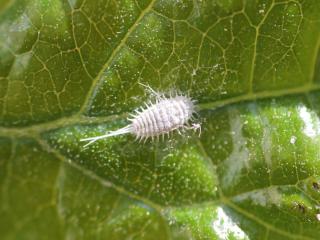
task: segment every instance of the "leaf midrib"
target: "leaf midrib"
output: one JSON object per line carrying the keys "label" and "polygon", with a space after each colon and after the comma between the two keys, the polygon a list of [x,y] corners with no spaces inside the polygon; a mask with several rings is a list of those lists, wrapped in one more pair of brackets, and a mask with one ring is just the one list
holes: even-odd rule
{"label": "leaf midrib", "polygon": [[[82,115],[76,114],[66,117],[60,118],[55,120],[37,124],[27,126],[17,127],[0,127],[0,136],[20,137],[25,136],[32,136],[40,134],[43,132],[52,130],[68,126],[79,124],[98,124],[125,118],[129,115],[128,111],[123,113],[106,116],[94,117],[89,117]],[[268,91],[264,91],[256,93],[250,93],[212,102],[207,103],[199,104],[199,110],[213,110],[237,103],[246,101],[247,102],[259,100],[264,99],[282,97],[299,94],[307,94],[313,91],[320,91],[320,85],[316,84],[307,84],[301,87],[283,90]]]}

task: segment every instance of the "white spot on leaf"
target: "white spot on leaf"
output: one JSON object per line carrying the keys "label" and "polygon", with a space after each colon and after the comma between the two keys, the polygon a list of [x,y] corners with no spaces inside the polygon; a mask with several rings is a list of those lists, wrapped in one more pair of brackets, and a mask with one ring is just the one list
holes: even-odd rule
{"label": "white spot on leaf", "polygon": [[[299,114],[304,123],[304,127],[303,131],[307,137],[314,137],[318,135],[316,134],[319,134],[320,125],[319,120],[314,120],[316,119],[307,108],[306,106],[303,106],[299,107]],[[318,122],[315,122],[316,121]]]}
{"label": "white spot on leaf", "polygon": [[230,125],[231,129],[229,130],[233,133],[232,136],[233,150],[225,162],[226,168],[227,168],[222,180],[222,184],[229,186],[233,183],[240,177],[241,171],[244,167],[250,168],[248,163],[249,157],[249,151],[246,146],[246,140],[242,133],[242,129],[243,125],[240,117],[237,112],[232,112],[230,116]]}
{"label": "white spot on leaf", "polygon": [[238,195],[233,199],[237,202],[241,202],[247,200],[251,200],[251,202],[255,205],[259,205],[264,207],[272,205],[280,206],[281,200],[281,194],[279,191],[277,187],[272,186],[267,188],[253,191]]}
{"label": "white spot on leaf", "polygon": [[217,218],[214,222],[213,220],[212,226],[219,239],[224,240],[230,239],[230,235],[236,238],[237,239],[249,239],[246,235],[238,226],[224,211],[221,207],[217,207]]}

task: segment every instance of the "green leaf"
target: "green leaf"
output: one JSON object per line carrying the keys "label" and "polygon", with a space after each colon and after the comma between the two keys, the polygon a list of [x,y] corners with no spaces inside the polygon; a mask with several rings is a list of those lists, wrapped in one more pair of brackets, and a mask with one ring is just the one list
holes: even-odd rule
{"label": "green leaf", "polygon": [[[263,0],[255,1],[227,0],[132,0],[107,1],[3,0],[0,5],[0,239],[258,239],[319,239],[320,230],[320,2],[316,0]],[[128,114],[145,103],[150,97],[147,90],[138,83],[148,84],[157,91],[166,92],[176,89],[198,101],[202,135],[188,131],[182,135],[175,133],[161,141],[137,142],[131,134],[101,140],[85,149],[80,139],[101,134],[125,126]]]}

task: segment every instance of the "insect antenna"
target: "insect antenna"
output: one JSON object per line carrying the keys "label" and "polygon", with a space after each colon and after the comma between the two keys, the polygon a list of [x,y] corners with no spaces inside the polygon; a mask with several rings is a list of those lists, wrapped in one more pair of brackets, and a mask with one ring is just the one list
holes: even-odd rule
{"label": "insect antenna", "polygon": [[80,141],[89,141],[88,143],[83,146],[86,147],[89,145],[90,145],[98,140],[108,138],[114,136],[130,133],[132,132],[132,127],[133,126],[129,125],[125,127],[114,131],[111,131],[104,135],[93,137],[88,138],[80,139]]}
{"label": "insect antenna", "polygon": [[138,84],[146,88],[148,91],[156,96],[157,96],[160,94],[157,92],[152,88],[148,85],[144,84],[140,82]]}

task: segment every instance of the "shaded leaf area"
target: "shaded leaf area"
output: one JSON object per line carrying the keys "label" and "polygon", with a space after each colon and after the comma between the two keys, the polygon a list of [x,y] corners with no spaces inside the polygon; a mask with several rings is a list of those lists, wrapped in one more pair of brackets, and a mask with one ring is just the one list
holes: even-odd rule
{"label": "shaded leaf area", "polygon": [[[92,179],[75,169],[70,167],[68,163],[60,161],[54,154],[48,153],[35,141],[28,139],[20,139],[12,144],[9,140],[1,139],[2,144],[1,153],[1,165],[5,167],[7,171],[1,175],[1,209],[0,228],[2,239],[61,239],[71,237],[79,239],[90,239],[99,237],[115,239],[122,239],[129,235],[139,238],[153,239],[154,233],[166,239],[166,225],[159,214],[150,207],[123,194],[96,180]],[[48,171],[43,171],[44,167]]]}
{"label": "shaded leaf area", "polygon": [[0,32],[0,54],[1,58],[0,71],[1,86],[0,91],[0,125],[5,126],[21,126],[44,122],[79,113],[97,116],[123,113],[140,104],[141,99],[135,97],[143,92],[136,82],[146,82],[158,89],[166,89],[170,86],[188,92],[202,103],[206,103],[260,92],[301,88],[311,88],[319,36],[318,26],[320,7],[319,1],[276,1],[266,0],[253,3],[239,0],[229,1],[199,1],[187,0],[175,2],[170,0],[108,1],[80,1],[27,0],[21,1],[4,2],[0,7]]}
{"label": "shaded leaf area", "polygon": [[[81,124],[50,131],[43,134],[43,140],[36,141],[25,138],[12,140],[1,138],[1,165],[5,170],[1,175],[1,221],[1,231],[7,239],[28,239],[28,237],[46,236],[51,239],[69,236],[76,236],[81,239],[89,239],[99,237],[115,239],[122,239],[129,236],[139,239],[153,239],[155,233],[162,239],[217,239],[221,238],[238,239],[256,239],[262,236],[267,239],[316,239],[320,231],[319,211],[320,201],[319,157],[320,125],[319,112],[314,107],[320,103],[320,92],[237,104],[212,111],[202,111],[201,116],[205,117],[201,139],[190,132],[185,139],[174,133],[170,141],[149,142],[142,144],[134,141],[133,136],[124,136],[103,140],[85,149],[79,143],[79,139],[90,134],[99,134],[126,124],[123,120],[101,125],[89,124]],[[52,233],[46,227],[50,222]],[[53,147],[53,151],[48,151],[49,145]]]}

